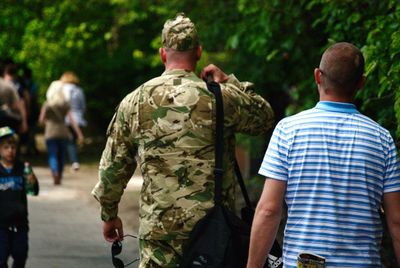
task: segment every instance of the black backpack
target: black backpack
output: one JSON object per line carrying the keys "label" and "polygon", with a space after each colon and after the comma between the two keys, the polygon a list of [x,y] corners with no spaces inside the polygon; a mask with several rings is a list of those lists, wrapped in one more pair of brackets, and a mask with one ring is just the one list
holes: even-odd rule
{"label": "black backpack", "polygon": [[[215,178],[215,185],[214,206],[195,226],[190,235],[188,243],[184,247],[181,267],[186,268],[241,268],[246,266],[248,255],[251,225],[254,213],[254,209],[251,203],[236,160],[234,165],[237,179],[241,189],[246,205],[241,211],[241,218],[231,211],[223,206],[221,202],[223,169],[222,170],[223,152],[223,105],[222,96],[219,84],[212,82],[207,84],[209,90],[215,94],[216,102],[216,135],[215,168],[214,172]],[[282,257],[282,251],[280,246],[276,240],[264,266],[278,268],[283,266]]]}

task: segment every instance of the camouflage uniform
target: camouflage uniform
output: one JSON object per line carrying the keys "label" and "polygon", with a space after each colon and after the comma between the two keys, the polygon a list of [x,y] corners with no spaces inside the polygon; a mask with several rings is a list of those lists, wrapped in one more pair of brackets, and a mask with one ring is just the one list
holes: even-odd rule
{"label": "camouflage uniform", "polygon": [[[139,235],[141,240],[141,267],[158,267],[142,263],[146,258],[158,259],[160,267],[176,267],[176,256],[168,256],[173,253],[155,254],[162,243],[170,245],[175,255],[181,256],[182,246],[196,222],[205,215],[208,209],[213,207],[214,175],[215,100],[213,94],[207,90],[206,84],[191,71],[177,69],[166,71],[160,76],[145,83],[124,98],[117,109],[107,131],[108,140],[100,162],[100,179],[92,193],[101,204],[101,216],[104,221],[116,218],[118,210],[118,204],[125,188],[137,166],[136,155],[138,155],[144,182],[141,190],[139,215],[140,219]],[[250,83],[240,83],[232,74],[226,83],[221,84],[225,110],[224,127],[224,165],[223,194],[225,205],[233,207],[235,183],[232,163],[235,145],[234,134],[240,132],[255,135],[265,134],[273,125],[273,113],[269,104],[260,96],[252,92]],[[154,250],[146,251],[146,247],[154,247]]]}

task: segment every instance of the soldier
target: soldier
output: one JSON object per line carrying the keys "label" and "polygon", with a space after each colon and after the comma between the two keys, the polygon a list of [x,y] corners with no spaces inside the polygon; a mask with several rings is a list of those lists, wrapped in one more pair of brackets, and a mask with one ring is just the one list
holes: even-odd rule
{"label": "soldier", "polygon": [[[100,165],[99,180],[92,193],[101,205],[101,217],[103,221],[103,234],[105,239],[110,242],[123,239],[122,221],[118,216],[118,204],[125,188],[137,166],[135,155],[139,156],[143,182],[140,199],[140,225],[139,229],[140,267],[178,267],[181,259],[182,249],[193,227],[213,205],[214,181],[214,173],[215,98],[207,89],[206,83],[194,73],[197,62],[201,56],[202,50],[194,24],[181,12],[174,19],[166,21],[162,33],[162,46],[159,50],[160,57],[165,66],[165,73],[143,84],[124,98],[120,104],[107,130],[107,143],[102,155]],[[273,125],[273,112],[268,102],[250,90],[251,83],[241,83],[232,75],[227,75],[215,66],[210,64],[203,71],[201,77],[212,75],[214,80],[221,83],[225,113],[224,123],[225,129],[223,199],[227,206],[233,207],[235,183],[233,169],[233,161],[235,144],[234,133],[239,132],[255,135],[265,134]]]}

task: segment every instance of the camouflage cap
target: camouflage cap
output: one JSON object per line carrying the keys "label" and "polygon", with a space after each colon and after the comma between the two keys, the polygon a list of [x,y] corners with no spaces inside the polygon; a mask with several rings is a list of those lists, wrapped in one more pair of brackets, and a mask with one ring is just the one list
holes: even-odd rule
{"label": "camouflage cap", "polygon": [[163,47],[172,49],[180,51],[184,51],[199,47],[199,40],[197,32],[195,26],[191,20],[183,13],[178,13],[175,18],[171,20],[167,20],[164,25],[162,32],[162,41]]}

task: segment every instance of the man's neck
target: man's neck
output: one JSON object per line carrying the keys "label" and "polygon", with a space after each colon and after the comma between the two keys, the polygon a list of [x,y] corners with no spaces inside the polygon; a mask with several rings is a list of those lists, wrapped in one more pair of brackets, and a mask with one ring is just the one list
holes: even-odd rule
{"label": "man's neck", "polygon": [[353,97],[336,94],[337,93],[333,90],[319,90],[319,96],[320,96],[319,100],[322,101],[340,102],[347,103],[353,103]]}
{"label": "man's neck", "polygon": [[166,66],[165,70],[169,71],[170,70],[174,70],[178,69],[183,70],[187,70],[193,72],[194,72],[194,69],[193,68],[189,68],[186,66]]}
{"label": "man's neck", "polygon": [[197,65],[184,62],[170,62],[172,63],[168,63],[165,65],[165,69],[168,70],[178,69],[187,70],[194,72]]}
{"label": "man's neck", "polygon": [[347,98],[341,97],[343,98],[335,97],[321,97],[321,95],[319,101],[323,101],[338,102],[349,103],[353,103],[353,100],[351,98]]}

